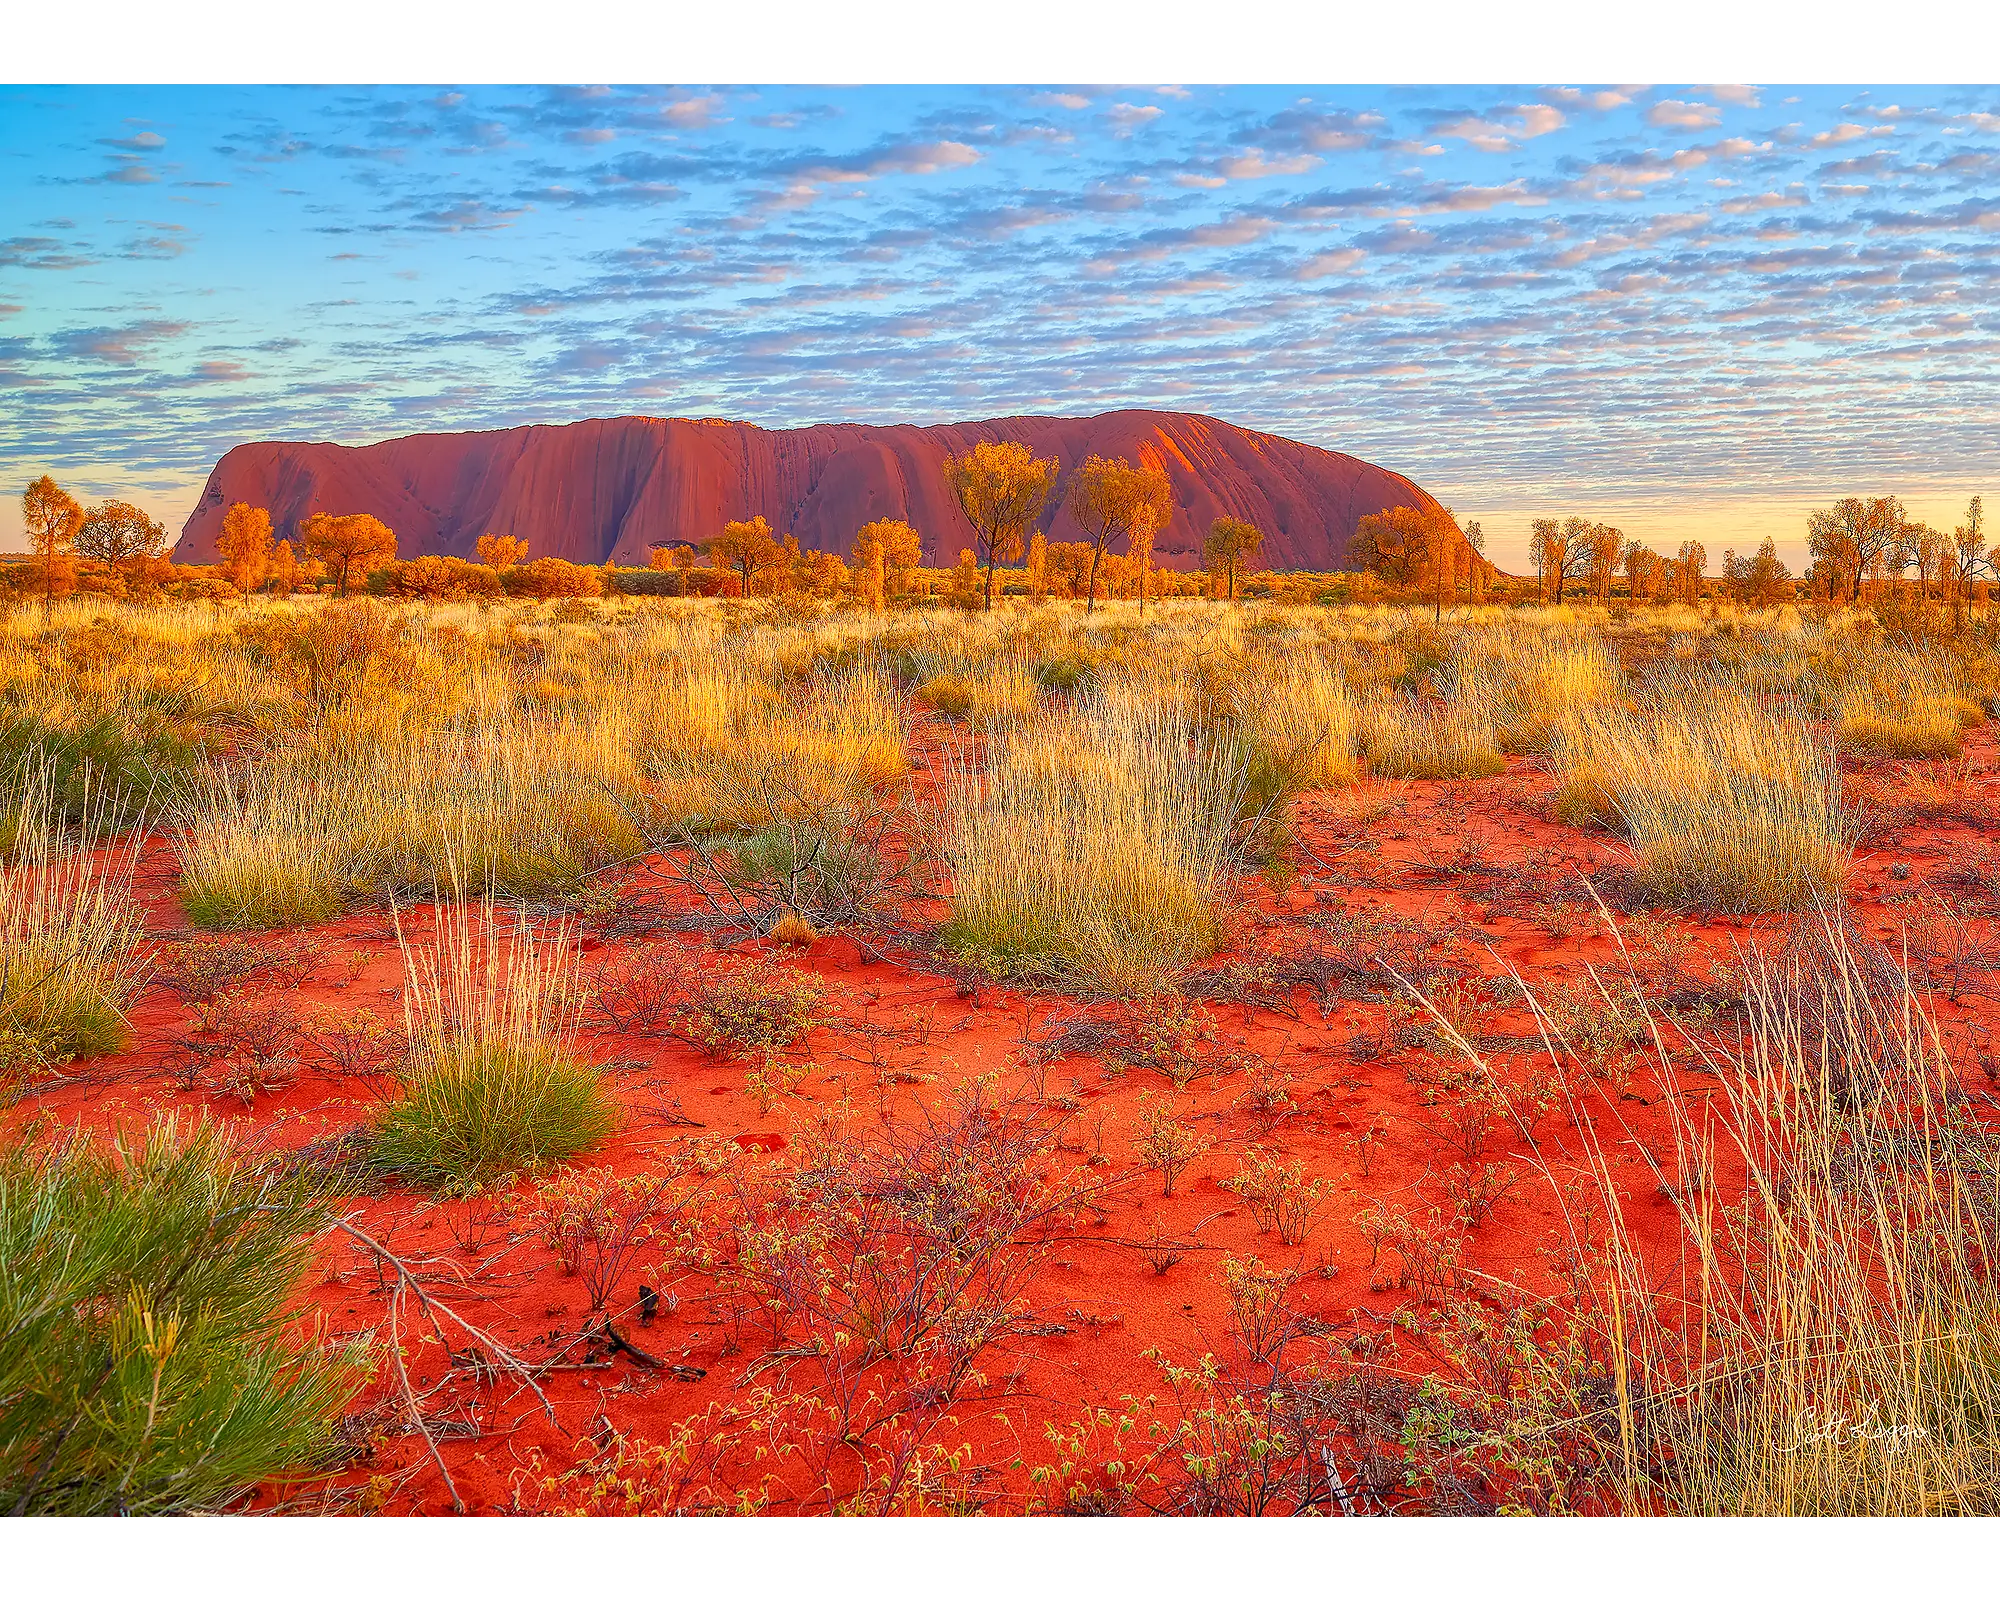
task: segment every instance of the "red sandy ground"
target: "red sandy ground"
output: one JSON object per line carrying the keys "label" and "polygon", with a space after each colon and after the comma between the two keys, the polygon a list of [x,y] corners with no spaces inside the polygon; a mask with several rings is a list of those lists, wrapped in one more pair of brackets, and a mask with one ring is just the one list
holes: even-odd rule
{"label": "red sandy ground", "polygon": [[[1051,1255],[1027,1295],[1029,1332],[1008,1337],[979,1363],[989,1382],[952,1433],[988,1469],[1047,1458],[1043,1425],[1164,1389],[1157,1352],[1183,1366],[1229,1348],[1220,1264],[1228,1253],[1303,1272],[1294,1296],[1302,1312],[1341,1336],[1376,1328],[1412,1294],[1371,1288],[1370,1245],[1355,1221],[1375,1198],[1420,1213],[1443,1204],[1441,1181],[1453,1158],[1422,1130],[1423,1107],[1403,1068],[1423,1052],[1395,1046],[1373,1060],[1348,1041],[1381,1025],[1381,1004],[1343,1000],[1325,1020],[1304,993],[1293,1017],[1231,1003],[1211,1007],[1225,1045],[1249,1050],[1290,1072],[1296,1112],[1269,1133],[1243,1104],[1247,1075],[1199,1079],[1180,1100],[1213,1142],[1167,1199],[1130,1153],[1139,1096],[1172,1094],[1156,1072],[1107,1073],[1085,1058],[1050,1065],[1048,1091],[1081,1100],[1074,1140],[1104,1114],[1105,1177],[1129,1176],[1099,1198],[1105,1211]],[[447,1221],[494,1208],[492,1200],[445,1202],[395,1187],[345,1204],[343,1214],[399,1252],[466,1281],[440,1291],[462,1315],[530,1358],[573,1349],[543,1380],[556,1420],[522,1400],[482,1436],[439,1439],[466,1508],[484,1513],[536,1506],[538,1485],[607,1431],[662,1441],[675,1422],[730,1399],[762,1353],[752,1334],[737,1351],[693,1295],[643,1329],[629,1316],[620,1326],[658,1360],[703,1374],[692,1381],[575,1348],[587,1306],[582,1286],[532,1237],[509,1243],[504,1225],[472,1253],[457,1247]],[[1616,947],[1586,906],[1552,934],[1518,904],[1490,913],[1492,895],[1540,849],[1582,868],[1617,860],[1618,841],[1547,821],[1548,779],[1529,761],[1492,780],[1368,786],[1359,797],[1309,796],[1299,818],[1303,872],[1285,893],[1248,882],[1233,915],[1236,952],[1259,947],[1326,901],[1449,923],[1454,957],[1490,976],[1514,969],[1536,988],[1622,965]],[[626,1124],[592,1161],[623,1173],[692,1132],[780,1158],[803,1124],[847,1087],[868,1107],[874,1081],[841,1023],[932,1024],[932,1043],[917,1062],[931,1096],[1011,1063],[1030,1004],[1043,1020],[1072,1002],[989,987],[974,994],[895,955],[868,959],[852,937],[829,935],[789,958],[829,983],[829,1015],[804,1046],[814,1068],[799,1092],[761,1113],[738,1062],[710,1057],[676,1040],[587,1034],[595,1058],[612,1063]],[[31,1096],[10,1117],[103,1128],[164,1111],[202,1111],[269,1147],[294,1148],[356,1126],[376,1103],[366,1091],[309,1073],[251,1103],[177,1089],[165,1070],[170,1038],[188,1024],[182,1002],[156,987],[134,1008],[135,1049]],[[1875,816],[1850,882],[1849,909],[1862,931],[1896,940],[1907,915],[1891,898],[1922,887],[1926,875],[1989,848],[1997,827],[1984,800],[1996,749],[1982,729],[1948,803],[1919,824],[1894,807],[1920,769],[1893,763],[1849,778]],[[386,913],[368,910],[327,926],[323,953],[295,995],[300,1006],[366,1010],[395,1023],[404,973]],[[1262,1136],[1332,1184],[1315,1232],[1300,1249],[1259,1232],[1226,1180],[1245,1145]],[[381,1383],[363,1397],[381,1425],[342,1480],[391,1514],[450,1510],[443,1479]],[[1469,1235],[1467,1266],[1541,1289],[1564,1232],[1550,1186],[1528,1176]],[[1636,1145],[1672,1149],[1652,1072],[1644,1065],[1610,1098],[1633,1140],[1601,1113],[1599,1128],[1629,1186],[1628,1221],[1643,1235],[1669,1229],[1672,1212]],[[331,1236],[311,1298],[333,1336],[382,1327],[386,1301],[365,1250]],[[185,925],[174,899],[172,851],[156,840],[138,876],[150,932],[169,942]],[[1679,918],[1704,954],[1729,963],[1737,943],[1781,938],[1781,919]],[[1134,1246],[1153,1222],[1199,1246],[1163,1275]],[[1471,880],[1427,870],[1470,837],[1497,873]],[[1936,1003],[1949,1037],[1991,1020],[1991,999]],[[445,1352],[405,1336],[419,1386],[441,1375]],[[1487,1032],[1530,1033],[1519,1003],[1481,1023]],[[1502,1132],[1483,1160],[1519,1161],[1525,1147]],[[1380,1150],[1364,1177],[1356,1140],[1381,1128]],[[587,970],[620,947],[585,933]],[[1357,825],[1355,804],[1387,798],[1393,810]],[[663,1122],[656,1112],[675,1103],[696,1128]],[[1718,1079],[1688,1077],[1691,1090],[1714,1093]]]}

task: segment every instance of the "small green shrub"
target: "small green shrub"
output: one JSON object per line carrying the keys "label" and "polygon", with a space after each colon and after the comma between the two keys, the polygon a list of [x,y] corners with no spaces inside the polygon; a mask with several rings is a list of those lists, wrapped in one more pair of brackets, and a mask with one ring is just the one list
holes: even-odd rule
{"label": "small green shrub", "polygon": [[404,1097],[383,1108],[373,1124],[376,1164],[417,1185],[449,1194],[466,1194],[525,1170],[538,1170],[589,1151],[616,1129],[618,1114],[595,1067],[559,1051],[488,1045],[449,1058],[430,1060],[411,1076]]}
{"label": "small green shrub", "polygon": [[468,1193],[522,1170],[538,1169],[590,1150],[616,1129],[619,1114],[602,1078],[573,1048],[579,1012],[588,995],[579,985],[568,924],[539,933],[526,918],[517,919],[504,939],[491,901],[471,907],[434,907],[434,942],[415,950],[397,925],[409,977],[404,1000],[410,1053],[404,1096],[380,1109],[373,1122],[375,1163],[419,1185],[448,1193]]}
{"label": "small green shrub", "polygon": [[9,775],[0,786],[14,803],[0,820],[0,841],[11,854],[13,836],[19,828],[19,803],[30,774],[44,791],[47,804],[65,825],[75,826],[89,820],[98,826],[130,827],[148,810],[155,811],[186,793],[198,765],[199,754],[189,742],[163,729],[141,730],[112,715],[93,716],[74,728],[59,727],[24,711],[0,712],[0,772]]}
{"label": "small green shrub", "polygon": [[674,1017],[672,1029],[711,1054],[747,1058],[770,1055],[794,1044],[819,1022],[825,1001],[825,985],[815,977],[797,972],[773,957],[740,969],[708,968],[691,970],[684,979],[686,989]]}
{"label": "small green shrub", "polygon": [[187,1129],[167,1118],[134,1143],[121,1139],[108,1151],[77,1139],[42,1149],[17,1144],[0,1152],[0,1502],[11,1511],[45,1515],[154,1515],[219,1510],[262,1482],[315,1470],[333,1443],[333,1427],[365,1377],[357,1363],[295,1340],[293,1301],[328,1196],[322,1180],[245,1168],[219,1133],[201,1123]]}

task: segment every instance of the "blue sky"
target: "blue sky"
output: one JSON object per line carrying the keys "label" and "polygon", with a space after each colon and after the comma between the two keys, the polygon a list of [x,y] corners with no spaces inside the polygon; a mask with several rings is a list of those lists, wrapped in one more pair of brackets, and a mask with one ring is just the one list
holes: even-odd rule
{"label": "blue sky", "polygon": [[1947,527],[1970,493],[2000,491],[2000,91],[1880,87],[1223,88],[1144,85],[1048,88],[0,89],[0,540],[17,534],[19,485],[46,469],[83,495],[132,497],[177,529],[215,457],[247,438],[345,440],[625,413],[728,416],[774,426],[825,420],[916,421],[1141,405],[1195,410],[1362,455],[1408,473],[1485,527],[1505,563],[1537,514],[1583,511],[1666,545],[1693,533],[1715,550],[1772,533],[1795,552],[1807,507],[1843,493],[1895,492]]}

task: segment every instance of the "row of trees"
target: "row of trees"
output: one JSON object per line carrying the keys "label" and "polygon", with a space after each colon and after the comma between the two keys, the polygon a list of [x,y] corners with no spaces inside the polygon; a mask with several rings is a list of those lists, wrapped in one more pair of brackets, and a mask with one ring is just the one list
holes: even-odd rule
{"label": "row of trees", "polygon": [[1860,600],[1864,582],[1914,582],[1926,598],[1970,599],[1980,576],[2000,577],[2000,553],[1987,550],[1982,497],[1971,498],[1965,519],[1949,535],[1909,518],[1898,497],[1843,498],[1827,510],[1815,510],[1808,519],[1808,543],[1814,561],[1806,577],[1816,591],[1854,602]]}
{"label": "row of trees", "polygon": [[[1899,499],[1891,497],[1849,497],[1808,515],[1808,543],[1813,562],[1801,580],[1817,598],[1858,603],[1865,583],[1914,583],[1925,598],[1969,600],[1981,575],[2000,577],[2000,558],[1987,549],[1981,497],[1971,499],[1965,520],[1948,535],[1909,518]],[[1709,555],[1700,541],[1684,541],[1675,556],[1663,556],[1606,524],[1573,516],[1533,521],[1530,550],[1541,593],[1560,602],[1573,581],[1584,594],[1601,601],[1608,598],[1614,578],[1622,571],[1633,599],[1698,601],[1708,590]],[[1768,536],[1751,556],[1725,550],[1720,577],[1729,596],[1748,604],[1773,604],[1793,597],[1797,591],[1792,575]]]}
{"label": "row of trees", "polygon": [[[267,510],[238,502],[226,509],[217,543],[219,576],[244,593],[268,587],[286,590],[330,576],[342,593],[369,571],[395,559],[396,535],[374,516],[315,514],[299,525],[302,556],[288,540],[276,540]],[[46,474],[28,486],[23,495],[24,521],[40,589],[50,599],[77,586],[78,562],[97,563],[106,579],[143,575],[158,582],[166,541],[164,526],[130,503],[113,500],[88,510]]]}
{"label": "row of trees", "polygon": [[[1162,467],[1091,456],[1071,474],[1062,501],[1086,539],[1050,545],[1036,529],[1059,485],[1060,462],[1035,456],[1021,443],[985,443],[945,462],[945,479],[975,533],[970,565],[983,580],[979,603],[990,611],[998,566],[1024,561],[1032,594],[1062,591],[1082,595],[1093,610],[1107,560],[1121,560],[1120,587],[1132,587],[1142,603],[1159,589],[1150,576],[1153,539],[1175,510],[1171,484]],[[851,576],[839,558],[827,552],[801,550],[794,536],[779,537],[763,516],[728,523],[706,546],[716,568],[734,574],[747,595],[755,584],[825,595],[848,585],[859,599],[876,606],[905,589],[922,562],[922,536],[903,520],[885,519],[870,523],[857,532]],[[1235,594],[1237,579],[1261,548],[1263,531],[1245,520],[1216,518],[1204,543],[1204,564]],[[682,544],[655,548],[653,566],[685,573],[694,568],[695,546]]]}

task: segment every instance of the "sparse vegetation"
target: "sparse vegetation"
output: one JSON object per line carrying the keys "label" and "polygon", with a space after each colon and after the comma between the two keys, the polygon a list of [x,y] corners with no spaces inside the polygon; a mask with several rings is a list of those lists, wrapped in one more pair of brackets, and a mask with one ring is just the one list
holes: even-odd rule
{"label": "sparse vegetation", "polygon": [[[1611,529],[1585,522],[1560,606],[1454,605],[1436,524],[1421,609],[1331,601],[1290,574],[1250,573],[1248,605],[1165,597],[1136,522],[1117,552],[1030,541],[1028,596],[967,566],[957,610],[907,527],[879,527],[855,588],[773,535],[746,573],[752,600],[686,598],[719,574],[668,561],[657,596],[569,578],[493,547],[477,581],[434,557],[375,569],[380,598],[124,607],[90,596],[0,617],[0,710],[18,731],[1,881],[9,1086],[37,1127],[170,1095],[268,1131],[325,1123],[270,1169],[202,1145],[230,1185],[300,1186],[291,1230],[330,1303],[383,1318],[368,1377],[282,1318],[242,1345],[245,1435],[163,1490],[101,1489],[81,1466],[54,1487],[104,1509],[209,1509],[325,1466],[333,1416],[384,1459],[330,1490],[413,1508],[467,1502],[458,1475],[527,1404],[609,1364],[658,1376],[643,1412],[593,1377],[604,1421],[589,1460],[520,1476],[519,1510],[1740,1511],[1987,1510],[1994,1462],[1986,1341],[2000,873],[1982,842],[1997,670],[1984,626],[1903,602],[1874,613],[1685,603],[1692,552],[1660,577],[1663,604],[1603,607]],[[1099,1345],[1138,1385],[1075,1412],[1033,1380],[1046,1350],[1088,1379]],[[79,1135],[10,1166],[8,1205],[86,1157]],[[150,1385],[159,1313],[131,1335],[133,1385]],[[506,1314],[548,1330],[530,1359],[494,1335]],[[366,1210],[322,1208],[336,1173],[367,1189]],[[241,576],[278,553],[242,518]],[[1160,1352],[1160,1313],[1186,1319],[1187,1353]],[[94,1196],[145,1164],[105,1153]]]}
{"label": "sparse vegetation", "polygon": [[449,1193],[467,1193],[520,1171],[541,1168],[592,1149],[614,1130],[619,1115],[599,1072],[576,1053],[575,1034],[583,999],[565,929],[537,932],[518,922],[504,941],[491,902],[473,908],[437,909],[426,946],[402,945],[409,978],[404,1005],[411,1052],[401,1095],[374,1118],[374,1158],[381,1167],[417,1184]]}

